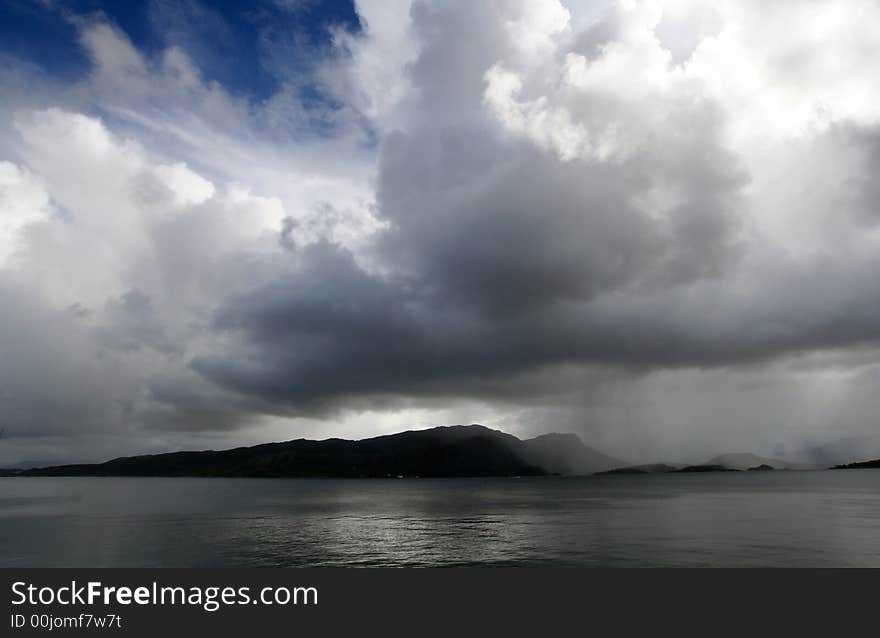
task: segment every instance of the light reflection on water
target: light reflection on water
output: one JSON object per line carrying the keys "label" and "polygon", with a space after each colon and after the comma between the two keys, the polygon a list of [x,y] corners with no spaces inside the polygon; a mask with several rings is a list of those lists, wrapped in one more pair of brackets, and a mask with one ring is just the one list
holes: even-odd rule
{"label": "light reflection on water", "polygon": [[400,480],[302,480],[82,478],[0,478],[0,566],[451,566],[455,565],[736,566],[880,566],[880,471],[750,473],[579,478]]}

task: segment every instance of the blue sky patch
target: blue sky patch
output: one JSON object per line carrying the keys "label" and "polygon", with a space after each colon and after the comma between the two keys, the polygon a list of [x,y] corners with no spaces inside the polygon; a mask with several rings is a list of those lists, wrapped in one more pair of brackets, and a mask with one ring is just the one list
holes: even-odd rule
{"label": "blue sky patch", "polygon": [[0,4],[0,53],[30,62],[63,81],[75,81],[87,73],[90,66],[87,55],[79,45],[75,18],[102,16],[125,33],[142,53],[149,58],[172,46],[180,47],[195,61],[206,80],[219,82],[231,93],[261,100],[270,97],[282,83],[295,84],[308,96],[315,95],[308,78],[314,64],[330,51],[332,27],[358,33],[361,26],[351,0],[261,0],[256,2],[179,0],[151,0],[147,2],[126,2],[107,0],[3,0]]}

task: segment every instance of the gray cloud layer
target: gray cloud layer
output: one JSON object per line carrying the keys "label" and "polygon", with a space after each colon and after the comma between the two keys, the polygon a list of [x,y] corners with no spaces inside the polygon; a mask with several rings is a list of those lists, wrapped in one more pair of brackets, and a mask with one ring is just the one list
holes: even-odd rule
{"label": "gray cloud layer", "polygon": [[[201,82],[196,68],[175,49],[160,62],[144,61],[119,32],[97,22],[81,27],[96,64],[92,77],[79,87],[40,87],[55,109],[17,104],[2,182],[6,265],[0,268],[0,294],[7,316],[1,331],[0,412],[12,439],[120,433],[132,448],[171,447],[199,433],[231,432],[269,417],[314,424],[321,419],[392,419],[422,406],[439,419],[470,403],[514,430],[580,428],[618,449],[642,436],[646,455],[668,451],[685,437],[701,440],[692,453],[720,443],[798,444],[873,428],[880,338],[880,189],[880,100],[872,62],[880,11],[867,2],[861,14],[834,13],[849,42],[815,26],[816,3],[794,2],[769,10],[757,3],[643,2],[599,11],[524,0],[515,3],[358,5],[367,33],[339,38],[336,52],[314,71],[344,103],[332,139],[278,145],[264,112]],[[7,463],[41,451],[34,446],[6,454]],[[828,75],[833,60],[846,60],[844,75]],[[711,13],[697,30],[690,9]],[[373,158],[363,148],[373,134],[380,139]]]}

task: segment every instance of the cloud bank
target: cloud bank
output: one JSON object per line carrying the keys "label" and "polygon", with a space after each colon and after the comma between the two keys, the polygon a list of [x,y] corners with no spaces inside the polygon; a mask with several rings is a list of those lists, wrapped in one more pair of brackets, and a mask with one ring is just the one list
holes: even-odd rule
{"label": "cloud bank", "polygon": [[137,49],[125,32],[101,16],[72,17],[91,65],[87,76],[65,83],[32,73],[26,60],[8,59],[0,76],[5,96],[0,165],[0,420],[5,430],[0,463],[322,434],[355,436],[449,420],[482,421],[521,433],[572,428],[618,455],[648,459],[662,453],[692,458],[723,446],[752,445],[793,454],[815,442],[875,430],[880,363],[880,80],[873,68],[880,51],[880,6],[869,0],[838,5],[813,0],[713,2],[688,0],[569,3],[541,0],[474,2],[356,2],[362,31],[332,30],[331,46],[312,51],[307,80],[323,99],[305,102],[287,74],[269,99],[251,99],[206,78],[189,53],[173,44],[152,57]]}

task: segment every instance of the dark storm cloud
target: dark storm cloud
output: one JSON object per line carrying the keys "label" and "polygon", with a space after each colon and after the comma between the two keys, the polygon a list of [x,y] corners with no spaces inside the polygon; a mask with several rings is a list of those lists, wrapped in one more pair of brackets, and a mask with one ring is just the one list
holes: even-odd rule
{"label": "dark storm cloud", "polygon": [[[719,116],[711,104],[686,102],[674,107],[664,125],[631,156],[615,162],[567,161],[503,134],[481,107],[484,70],[504,51],[497,20],[436,9],[414,7],[415,26],[427,44],[412,67],[418,93],[416,125],[389,135],[381,147],[378,210],[391,227],[378,238],[376,250],[391,274],[369,275],[343,250],[322,244],[300,254],[300,269],[266,287],[227,301],[217,315],[216,328],[243,337],[239,349],[195,359],[193,368],[220,386],[306,411],[345,401],[356,395],[504,395],[475,380],[510,381],[509,396],[527,401],[546,390],[542,380],[533,390],[521,378],[564,365],[617,366],[637,371],[692,366],[714,367],[771,360],[778,356],[875,342],[880,334],[880,288],[870,276],[872,261],[802,264],[793,259],[764,262],[749,252],[747,231],[741,224],[749,175],[719,141]],[[663,188],[675,190],[674,203],[657,216],[639,204]],[[874,200],[873,177],[866,171],[860,197]],[[594,29],[589,38],[612,38],[617,28]]]}
{"label": "dark storm cloud", "polygon": [[[646,367],[714,360],[713,345],[689,347],[682,330],[699,316],[683,318],[684,325],[633,309],[639,298],[716,277],[740,258],[739,191],[747,179],[740,165],[716,143],[716,115],[709,106],[688,107],[674,116],[688,119],[684,135],[675,121],[638,155],[617,163],[569,162],[504,135],[481,107],[485,73],[502,39],[497,22],[485,15],[485,22],[423,7],[415,9],[416,28],[427,33],[428,44],[413,68],[419,94],[418,113],[438,116],[388,136],[381,149],[378,209],[391,228],[379,236],[374,250],[391,273],[381,277],[365,273],[344,251],[324,245],[302,253],[297,274],[225,304],[217,318],[217,328],[242,335],[245,345],[234,353],[196,359],[194,368],[219,385],[297,406],[320,405],[355,394],[467,393],[474,379],[502,377],[560,364],[622,364]],[[668,181],[682,194],[659,220],[640,207],[639,198]],[[474,74],[449,74],[459,56],[466,56]],[[452,37],[460,38],[463,46],[450,46]],[[447,92],[452,77],[459,89]],[[733,355],[721,352],[718,363]]]}
{"label": "dark storm cloud", "polygon": [[612,366],[637,371],[694,366],[715,367],[768,361],[777,356],[875,343],[880,335],[880,288],[872,274],[877,257],[803,264],[792,258],[763,263],[745,252],[743,234],[734,220],[743,178],[737,164],[719,152],[678,153],[679,165],[655,164],[655,171],[680,175],[694,194],[662,221],[649,219],[629,203],[650,182],[651,157],[613,167],[565,163],[524,146],[509,148],[477,131],[411,139],[400,133],[384,146],[380,204],[394,225],[380,240],[381,254],[399,269],[384,278],[366,273],[343,249],[326,244],[309,247],[298,255],[300,269],[268,286],[228,301],[216,317],[216,328],[243,336],[242,347],[224,355],[196,359],[193,367],[214,383],[297,410],[323,409],[358,395],[492,396],[529,401],[548,391],[544,371],[558,365]]}
{"label": "dark storm cloud", "polygon": [[[194,368],[214,383],[298,411],[321,410],[359,395],[484,396],[528,401],[549,390],[540,373],[548,367],[574,364],[618,366],[632,371],[697,366],[713,367],[761,362],[786,354],[877,343],[880,332],[880,286],[866,282],[848,283],[842,274],[792,272],[774,282],[771,299],[763,293],[728,301],[707,287],[666,293],[662,300],[650,295],[607,297],[589,302],[546,302],[517,313],[501,313],[459,305],[369,277],[335,250],[323,246],[312,251],[330,253],[311,257],[318,269],[287,278],[228,304],[218,317],[218,328],[240,334],[245,343],[220,357],[208,356],[193,361]],[[521,376],[535,372],[534,386]]]}

